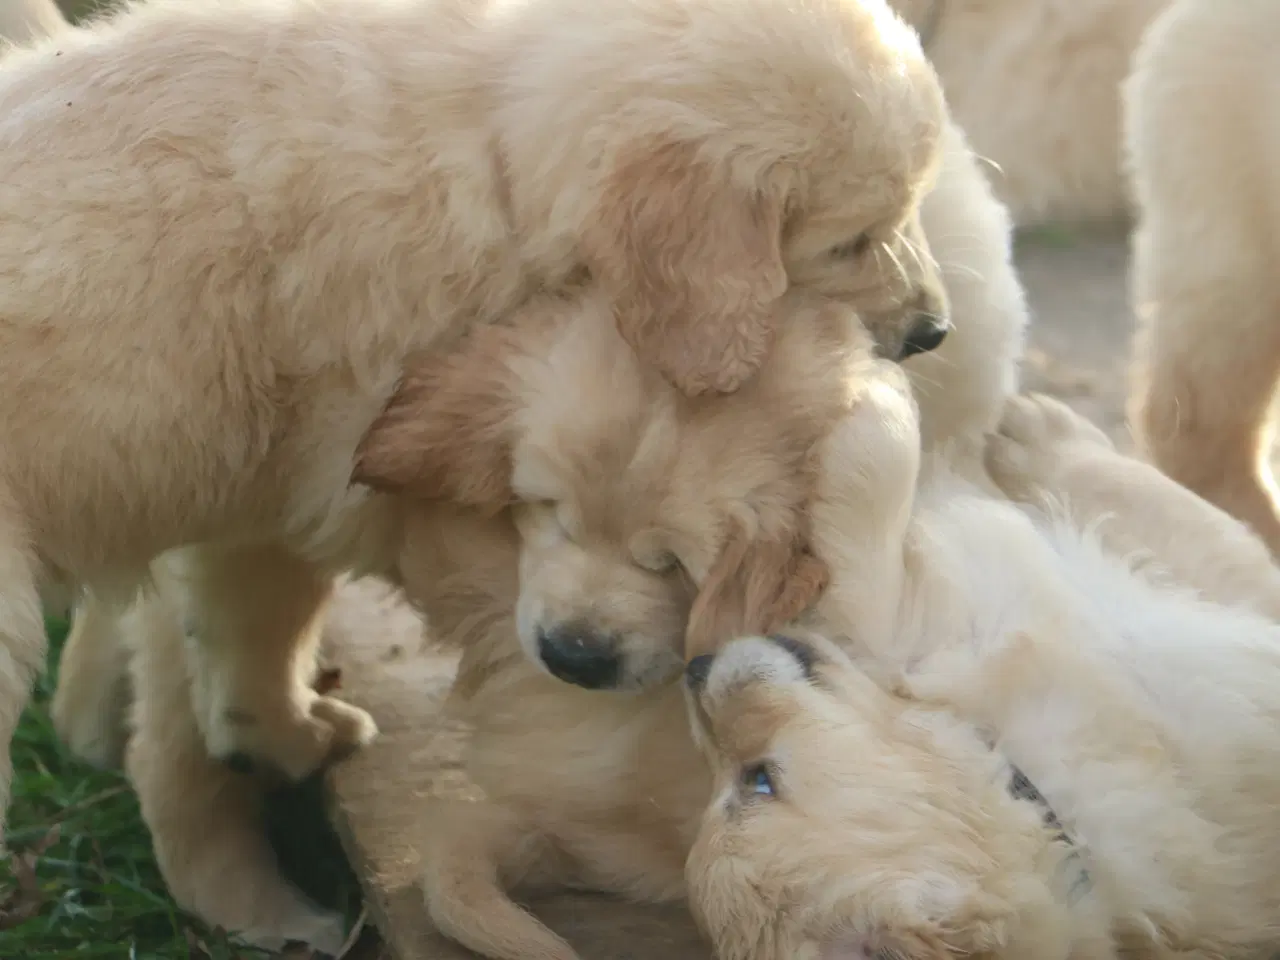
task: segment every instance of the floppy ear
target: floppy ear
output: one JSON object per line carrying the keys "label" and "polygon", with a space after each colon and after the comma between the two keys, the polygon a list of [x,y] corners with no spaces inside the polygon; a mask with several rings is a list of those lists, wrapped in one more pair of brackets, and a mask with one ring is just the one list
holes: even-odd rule
{"label": "floppy ear", "polygon": [[685,644],[686,659],[715,651],[728,640],[744,635],[773,633],[795,619],[819,597],[829,580],[829,572],[824,562],[810,552],[806,539],[797,533],[782,537],[752,537],[741,525],[737,525],[702,585],[691,609]]}
{"label": "floppy ear", "polygon": [[732,392],[755,374],[773,342],[776,302],[788,285],[781,253],[783,199],[762,188],[751,190],[730,182],[728,174],[697,158],[695,145],[660,141],[623,159],[607,182],[598,218],[584,234],[584,251],[589,267],[615,301],[618,330],[641,358],[687,395]]}
{"label": "floppy ear", "polygon": [[352,480],[383,492],[402,493],[422,499],[448,500],[495,514],[512,501],[511,421],[515,410],[515,380],[507,359],[516,348],[514,331],[500,327],[478,327],[455,350],[436,355],[424,354],[408,362],[399,386],[382,414],[375,420],[358,447]]}

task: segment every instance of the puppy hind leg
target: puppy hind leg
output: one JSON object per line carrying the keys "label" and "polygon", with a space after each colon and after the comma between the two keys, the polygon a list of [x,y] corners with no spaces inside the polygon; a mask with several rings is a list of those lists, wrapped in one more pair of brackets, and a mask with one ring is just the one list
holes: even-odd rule
{"label": "puppy hind leg", "polygon": [[128,735],[128,714],[132,696],[129,668],[130,651],[121,627],[121,610],[86,589],[75,605],[71,629],[61,654],[58,682],[51,708],[53,723],[61,739],[76,756],[101,769],[116,769],[122,764]]}
{"label": "puppy hind leg", "polygon": [[1148,458],[1169,476],[1250,526],[1269,546],[1273,554],[1280,556],[1280,496],[1270,464],[1276,387],[1280,377],[1280,305],[1268,303],[1264,289],[1249,288],[1247,298],[1207,293],[1166,298],[1154,311],[1137,342],[1136,387],[1131,403],[1131,418],[1138,443]]}
{"label": "puppy hind leg", "polygon": [[192,706],[180,616],[166,595],[149,592],[127,613],[124,622],[137,641],[131,668],[136,695],[133,719],[134,733],[126,750],[126,770],[140,800],[143,818],[150,831],[161,872],[175,902],[210,925],[221,927],[264,949],[279,949],[288,941],[298,941],[335,955],[344,940],[342,918],[314,905],[281,874],[263,824],[263,788],[250,776],[235,773],[208,755]]}
{"label": "puppy hind leg", "polygon": [[553,876],[557,862],[549,843],[532,827],[510,811],[489,802],[436,799],[430,802],[423,819],[429,830],[424,847],[425,870],[422,885],[429,915],[440,931],[472,951],[497,960],[580,960],[571,946],[508,896],[507,888],[518,884],[522,886]]}
{"label": "puppy hind leg", "polygon": [[1042,509],[1059,504],[1079,526],[1092,526],[1107,552],[1140,560],[1161,582],[1174,581],[1215,602],[1246,606],[1274,619],[1280,619],[1280,571],[1264,543],[1242,522],[1183,486],[1150,464],[1117,451],[1102,432],[1059,400],[1034,394],[1009,398],[999,430],[988,438],[986,461],[990,476],[1010,499]]}
{"label": "puppy hind leg", "polygon": [[378,731],[371,717],[364,711],[315,690],[311,687],[324,615],[333,590],[333,579],[278,545],[226,548],[199,547],[168,556],[162,574],[181,581],[189,627],[196,632],[192,647],[198,716],[211,753],[220,759],[261,763],[296,781],[372,740]]}

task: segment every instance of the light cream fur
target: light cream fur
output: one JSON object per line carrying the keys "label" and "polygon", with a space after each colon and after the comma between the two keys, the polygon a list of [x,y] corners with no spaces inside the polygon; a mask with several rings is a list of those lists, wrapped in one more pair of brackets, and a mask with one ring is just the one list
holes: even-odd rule
{"label": "light cream fur", "polygon": [[1125,93],[1128,157],[1140,211],[1133,249],[1133,296],[1140,323],[1135,352],[1129,416],[1146,455],[1171,476],[1252,526],[1276,554],[1280,554],[1280,496],[1270,464],[1274,434],[1274,398],[1280,374],[1280,282],[1276,276],[1280,214],[1280,93],[1276,89],[1270,40],[1280,28],[1280,9],[1265,0],[1245,0],[1227,5],[1179,0],[1156,22],[1140,49]]}
{"label": "light cream fur", "polygon": [[[1119,541],[1144,544],[1150,559],[1137,571],[1071,515],[1016,507],[936,474],[908,509],[866,510],[866,483],[846,480],[868,454],[866,425],[851,421],[826,450],[814,523],[816,549],[834,571],[822,627],[861,662],[856,664],[824,640],[798,636],[804,660],[779,643],[756,639],[732,643],[712,663],[691,714],[713,762],[717,785],[688,865],[692,901],[722,960],[785,958],[1158,958],[1268,957],[1274,953],[1280,877],[1270,852],[1280,832],[1280,624],[1254,610],[1274,609],[1276,569],[1235,520],[1180,491],[1157,471],[1134,469],[1097,431],[1055,400],[1014,398],[991,454],[994,473],[1023,496],[1108,505],[1117,512],[1086,517],[1101,530],[1116,523]],[[1168,529],[1189,522],[1204,536],[1195,546],[1208,562],[1192,570],[1185,546],[1163,561]],[[1010,795],[1011,762],[1037,787],[1073,842],[1064,842],[1040,803]],[[1252,598],[1230,581],[1238,564],[1254,563]],[[891,422],[911,421],[910,399],[900,392]],[[877,489],[883,508],[905,489],[896,480]],[[870,582],[880,608],[851,606]],[[1092,469],[1075,474],[1070,460],[1090,451]],[[872,448],[911,439],[897,427]]]}
{"label": "light cream fur", "polygon": [[892,5],[922,33],[927,52],[942,81],[953,117],[965,130],[978,154],[989,161],[988,176],[1018,224],[1124,218],[1131,212],[1131,198],[1122,163],[1121,86],[1130,69],[1132,55],[1149,23],[1169,4],[1169,0],[892,0]]}
{"label": "light cream fur", "polygon": [[861,308],[889,356],[935,337],[947,311],[940,281],[918,226],[918,199],[931,183],[943,118],[941,93],[912,33],[878,0],[810,0],[792,5],[696,0],[674,17],[662,1],[531,0],[484,5],[466,0],[156,0],[6,57],[0,69],[0,395],[9,412],[0,431],[0,741],[6,745],[45,647],[38,599],[51,586],[86,587],[108,609],[130,602],[156,554],[190,544],[184,571],[211,681],[205,735],[217,756],[246,753],[297,778],[376,732],[368,715],[305,686],[307,646],[337,570],[384,571],[395,561],[396,506],[350,483],[357,445],[393,393],[409,356],[441,349],[471,325],[508,314],[536,287],[571,288],[587,275],[616,308],[604,315],[645,364],[690,395],[734,390],[751,377],[776,335],[783,287],[826,294]]}
{"label": "light cream fur", "polygon": [[55,34],[67,26],[67,21],[54,0],[0,0],[0,56],[6,43],[20,45]]}

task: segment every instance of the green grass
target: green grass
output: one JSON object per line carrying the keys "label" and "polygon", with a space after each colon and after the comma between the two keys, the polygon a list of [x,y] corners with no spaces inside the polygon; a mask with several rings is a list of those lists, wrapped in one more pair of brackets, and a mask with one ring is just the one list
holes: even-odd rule
{"label": "green grass", "polygon": [[[8,839],[16,859],[0,866],[0,960],[59,960],[77,958],[124,960],[233,960],[266,957],[183,915],[167,895],[134,794],[122,774],[95,770],[72,757],[58,742],[47,708],[56,683],[56,663],[66,625],[50,623],[52,669],[39,683],[34,702],[22,720],[14,745],[15,780]],[[358,886],[324,817],[319,785],[313,783],[279,793],[270,804],[267,826],[286,873],[319,902],[353,917],[359,912]]]}

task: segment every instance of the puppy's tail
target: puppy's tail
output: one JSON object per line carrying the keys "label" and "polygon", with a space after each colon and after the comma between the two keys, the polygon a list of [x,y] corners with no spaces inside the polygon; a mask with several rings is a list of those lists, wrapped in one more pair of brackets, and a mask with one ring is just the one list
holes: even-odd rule
{"label": "puppy's tail", "polygon": [[504,883],[527,882],[534,872],[546,872],[555,853],[543,837],[508,810],[488,802],[440,799],[432,800],[425,818],[429,832],[424,851],[423,890],[429,915],[440,931],[472,951],[497,960],[581,960],[571,946],[508,896]]}

